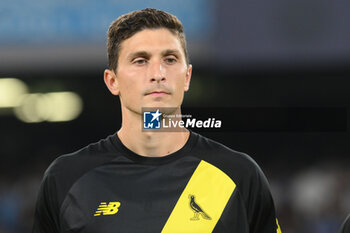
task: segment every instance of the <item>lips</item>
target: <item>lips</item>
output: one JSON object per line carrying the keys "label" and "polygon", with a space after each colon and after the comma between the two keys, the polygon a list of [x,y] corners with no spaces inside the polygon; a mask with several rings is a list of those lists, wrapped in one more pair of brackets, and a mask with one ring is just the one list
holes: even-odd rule
{"label": "lips", "polygon": [[157,90],[155,91],[151,91],[147,93],[146,94],[146,95],[159,96],[165,95],[169,95],[171,93],[161,90]]}
{"label": "lips", "polygon": [[170,94],[164,91],[153,91],[148,93],[147,94],[147,95],[154,96],[158,97],[161,96],[169,95]]}

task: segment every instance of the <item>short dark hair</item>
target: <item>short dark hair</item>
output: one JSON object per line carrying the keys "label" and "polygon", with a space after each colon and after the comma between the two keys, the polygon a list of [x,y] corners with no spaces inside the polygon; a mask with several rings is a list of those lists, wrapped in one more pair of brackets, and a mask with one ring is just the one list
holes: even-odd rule
{"label": "short dark hair", "polygon": [[189,64],[189,61],[185,36],[183,27],[181,23],[176,16],[160,10],[149,8],[145,9],[131,12],[127,14],[121,16],[114,21],[113,21],[108,30],[107,44],[109,69],[116,71],[117,67],[118,59],[121,46],[121,43],[125,40],[131,37],[138,32],[147,29],[152,29],[165,28],[175,35],[177,35],[179,39],[185,54],[186,63]]}

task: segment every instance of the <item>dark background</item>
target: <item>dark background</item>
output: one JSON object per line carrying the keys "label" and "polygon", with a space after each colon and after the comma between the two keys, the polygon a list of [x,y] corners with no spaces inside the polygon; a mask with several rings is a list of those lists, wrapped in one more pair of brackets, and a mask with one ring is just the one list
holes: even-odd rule
{"label": "dark background", "polygon": [[[84,104],[84,109],[77,119],[67,122],[45,122],[28,124],[17,119],[9,109],[0,109],[0,233],[29,232],[32,224],[33,210],[40,181],[46,168],[59,155],[71,152],[116,132],[121,126],[120,100],[109,93],[103,81],[103,72],[106,67],[105,33],[110,22],[121,14],[148,6],[157,7],[177,15],[183,22],[186,30],[191,61],[194,67],[190,90],[185,96],[184,108],[204,111],[210,116],[223,119],[223,130],[197,130],[202,134],[235,149],[249,154],[257,161],[269,179],[282,231],[286,233],[312,233],[335,232],[350,210],[349,132],[350,82],[350,29],[347,24],[350,20],[348,12],[350,5],[347,1],[263,1],[223,1],[194,1],[187,7],[182,8],[174,4],[166,4],[156,1],[147,3],[103,2],[75,3],[40,5],[39,0],[27,10],[25,6],[19,9],[7,1],[1,11],[7,15],[0,24],[0,77],[15,77],[26,83],[31,93],[45,93],[55,91],[73,91],[80,95]],[[105,18],[99,15],[109,3],[112,9]],[[52,14],[45,14],[43,9],[50,10]],[[90,17],[99,22],[89,21]],[[68,21],[62,26],[59,22]]]}

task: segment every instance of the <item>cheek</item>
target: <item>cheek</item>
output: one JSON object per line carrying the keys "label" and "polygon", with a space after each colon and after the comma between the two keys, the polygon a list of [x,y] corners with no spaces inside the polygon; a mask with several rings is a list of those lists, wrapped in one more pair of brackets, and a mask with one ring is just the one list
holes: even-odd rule
{"label": "cheek", "polygon": [[177,84],[184,84],[186,79],[187,69],[183,64],[179,64],[178,66],[171,67],[171,69],[167,70],[167,75],[171,75],[176,81]]}
{"label": "cheek", "polygon": [[185,91],[185,79],[183,78],[179,79],[178,79],[176,83],[176,89],[175,94],[176,92],[176,98],[178,99],[182,99]]}
{"label": "cheek", "polygon": [[119,80],[119,85],[121,92],[125,92],[132,91],[137,85],[138,84],[136,79],[138,76],[139,75],[135,74],[135,71],[131,70],[123,70],[118,73]]}
{"label": "cheek", "polygon": [[129,80],[125,82],[124,83],[123,87],[121,87],[121,95],[123,95],[125,99],[126,98],[130,100],[138,98],[139,94],[141,91],[141,90],[138,83],[132,82]]}
{"label": "cheek", "polygon": [[186,71],[182,72],[181,73],[176,80],[177,84],[177,87],[183,91],[184,91],[184,88],[186,84]]}

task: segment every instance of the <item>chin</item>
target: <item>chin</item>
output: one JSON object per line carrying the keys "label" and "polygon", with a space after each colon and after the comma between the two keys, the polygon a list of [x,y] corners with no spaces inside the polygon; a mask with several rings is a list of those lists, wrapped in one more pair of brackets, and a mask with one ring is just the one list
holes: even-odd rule
{"label": "chin", "polygon": [[[154,103],[149,103],[144,105],[144,106],[141,107],[146,108],[155,108],[155,109],[159,108],[163,108],[163,112],[165,113],[166,112],[170,113],[171,112],[175,112],[177,108],[178,108],[182,107],[179,105],[167,103],[161,102],[152,102]],[[168,109],[170,112],[167,111],[167,108],[170,108]]]}
{"label": "chin", "polygon": [[143,106],[146,107],[156,108],[160,107],[162,108],[167,107],[174,107],[174,105],[167,102],[161,101],[151,101],[153,102],[149,102]]}

